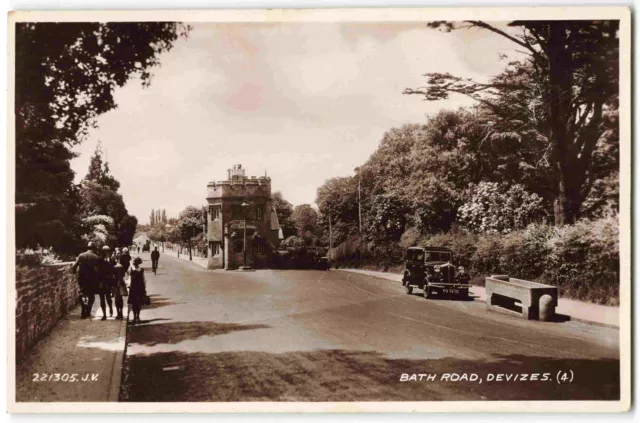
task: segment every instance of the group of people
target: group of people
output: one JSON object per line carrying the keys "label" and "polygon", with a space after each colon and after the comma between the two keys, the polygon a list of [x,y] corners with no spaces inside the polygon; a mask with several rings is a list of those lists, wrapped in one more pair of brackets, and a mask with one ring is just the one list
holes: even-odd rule
{"label": "group of people", "polygon": [[[116,319],[123,319],[124,297],[128,297],[128,302],[131,306],[134,316],[133,324],[140,322],[140,314],[142,306],[148,302],[144,273],[141,267],[142,260],[139,256],[132,260],[127,248],[120,249],[116,247],[112,254],[110,247],[105,245],[98,252],[93,243],[89,243],[85,252],[79,255],[72,268],[74,272],[78,271],[78,281],[80,289],[81,318],[91,317],[91,311],[95,301],[95,296],[98,294],[103,315],[102,320],[107,320],[106,308],[108,304],[110,317],[113,317],[113,305],[112,298],[115,299]],[[125,279],[128,275],[130,282],[128,288]]]}

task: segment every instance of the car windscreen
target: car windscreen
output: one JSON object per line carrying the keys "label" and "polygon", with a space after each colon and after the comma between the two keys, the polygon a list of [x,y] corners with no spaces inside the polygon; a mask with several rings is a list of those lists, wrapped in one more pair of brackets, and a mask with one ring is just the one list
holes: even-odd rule
{"label": "car windscreen", "polygon": [[412,261],[420,261],[420,262],[424,261],[424,251],[420,250],[410,250],[408,251],[407,252],[407,260]]}
{"label": "car windscreen", "polygon": [[434,261],[451,262],[452,257],[450,252],[449,252],[428,251],[427,253],[426,251],[426,256],[425,261],[430,262],[430,261]]}

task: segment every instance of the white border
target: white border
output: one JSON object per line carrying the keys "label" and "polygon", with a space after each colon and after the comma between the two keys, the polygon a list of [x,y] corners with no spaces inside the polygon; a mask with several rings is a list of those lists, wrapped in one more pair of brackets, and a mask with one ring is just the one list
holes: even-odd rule
{"label": "white border", "polygon": [[[8,106],[13,104],[14,66],[14,23],[28,21],[151,21],[212,22],[350,22],[377,21],[393,22],[410,21],[478,19],[488,21],[552,19],[620,19],[620,255],[621,259],[620,322],[620,351],[621,401],[499,401],[485,402],[467,401],[445,402],[259,402],[206,403],[15,403],[15,271],[15,245],[14,196],[15,164],[12,159],[7,162],[7,342],[7,406],[9,411],[19,413],[104,412],[134,413],[145,412],[187,413],[208,412],[232,413],[241,412],[417,412],[482,412],[489,411],[512,412],[610,412],[630,410],[631,366],[631,299],[630,295],[631,267],[631,97],[631,27],[630,10],[625,7],[513,7],[483,8],[468,8],[388,9],[291,9],[269,10],[204,10],[121,11],[11,12],[9,16]],[[8,107],[7,114],[8,137],[7,157],[14,157],[15,151],[13,107]]]}

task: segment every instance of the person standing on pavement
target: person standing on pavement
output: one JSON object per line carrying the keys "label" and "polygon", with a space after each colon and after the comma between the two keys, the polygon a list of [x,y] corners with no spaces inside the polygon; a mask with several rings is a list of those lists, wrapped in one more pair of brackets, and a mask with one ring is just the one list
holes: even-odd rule
{"label": "person standing on pavement", "polygon": [[123,297],[128,295],[127,287],[124,279],[125,273],[125,269],[119,261],[115,264],[114,269],[115,287],[113,293],[115,299],[115,303],[117,314],[116,319],[123,320],[123,305],[124,307]]}
{"label": "person standing on pavement", "polygon": [[146,286],[143,269],[139,267],[143,260],[139,257],[136,257],[133,262],[134,267],[131,271],[131,280],[129,292],[128,302],[131,306],[133,310],[134,316],[133,324],[140,323],[140,314],[142,305],[146,303]]}
{"label": "person standing on pavement", "polygon": [[130,269],[131,261],[132,259],[130,254],[128,248],[125,247],[120,257],[120,262],[124,268],[125,269],[125,273],[129,273]]}
{"label": "person standing on pavement", "polygon": [[114,282],[114,269],[110,260],[110,248],[106,245],[102,247],[102,257],[100,257],[98,267],[99,269],[98,288],[97,292],[99,296],[100,304],[103,314],[102,320],[107,320],[106,311],[106,305],[109,305],[110,318],[113,316],[113,304],[111,298]]}
{"label": "person standing on pavement", "polygon": [[119,263],[119,261],[121,253],[119,248],[117,246],[114,250],[114,252],[111,257],[111,261],[114,267]]}
{"label": "person standing on pavement", "polygon": [[153,252],[151,252],[152,269],[155,275],[158,267],[158,265],[160,254],[157,247],[156,246]]}
{"label": "person standing on pavement", "polygon": [[[87,251],[79,255],[72,267],[72,273],[78,271],[78,282],[80,290],[81,317],[86,318],[90,316],[91,311],[95,298],[96,289],[98,281],[98,265],[99,257],[94,253],[95,247],[90,241],[87,246]],[[82,299],[87,296],[87,303]]]}

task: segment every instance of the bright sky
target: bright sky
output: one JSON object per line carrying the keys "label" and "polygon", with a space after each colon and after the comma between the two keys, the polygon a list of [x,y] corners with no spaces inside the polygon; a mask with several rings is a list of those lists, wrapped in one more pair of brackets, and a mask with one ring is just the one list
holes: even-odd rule
{"label": "bright sky", "polygon": [[247,176],[268,174],[272,179],[272,190],[281,192],[292,204],[314,203],[317,188],[331,177],[352,175],[354,168],[362,164],[376,148],[385,131],[408,122],[419,123],[442,108],[454,108],[470,104],[468,99],[460,97],[438,102],[425,102],[418,96],[402,95],[403,88],[421,86],[426,72],[449,72],[455,75],[484,79],[501,71],[506,64],[497,56],[512,51],[514,45],[500,37],[478,30],[467,30],[444,33],[426,28],[425,23],[356,24],[342,23],[252,24],[196,24],[188,39],[179,39],[171,51],[161,57],[161,67],[155,68],[151,86],[143,89],[138,79],[115,91],[117,109],[101,116],[89,139],[76,150],[81,155],[72,162],[78,183],[86,173],[90,157],[100,139],[114,176],[122,183],[120,189],[130,214],[136,215],[141,223],[147,223],[151,209],[165,208],[169,217],[175,217],[186,205],[205,205],[206,186],[209,181],[226,179],[226,170],[239,162],[247,169]]}

